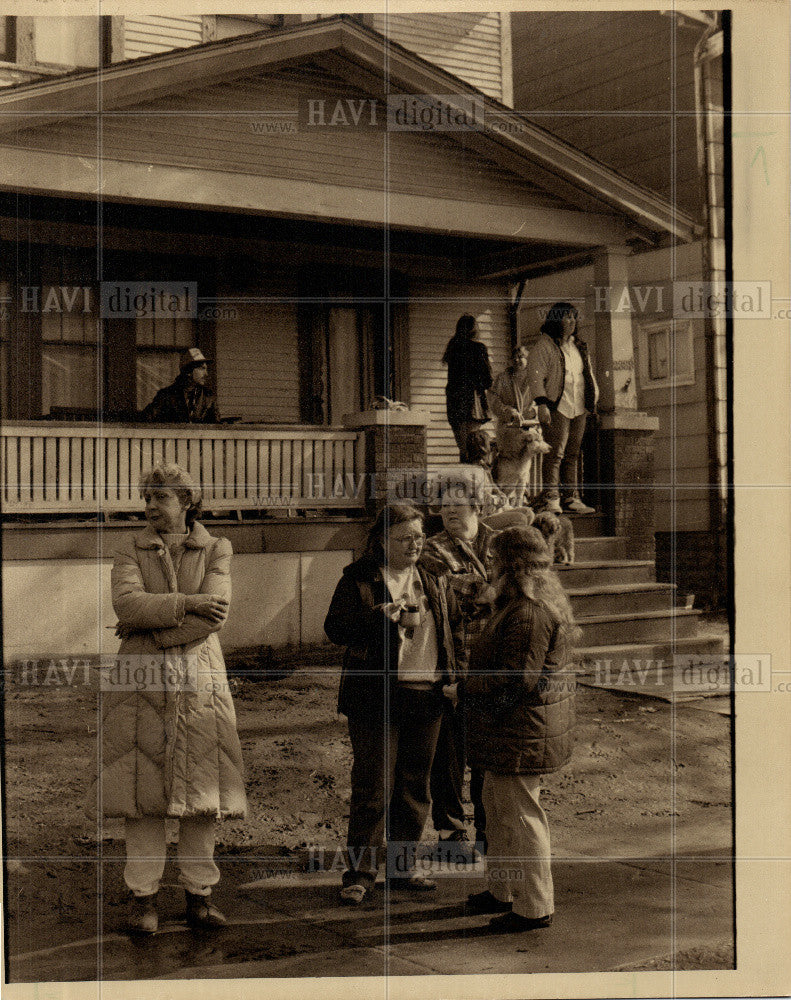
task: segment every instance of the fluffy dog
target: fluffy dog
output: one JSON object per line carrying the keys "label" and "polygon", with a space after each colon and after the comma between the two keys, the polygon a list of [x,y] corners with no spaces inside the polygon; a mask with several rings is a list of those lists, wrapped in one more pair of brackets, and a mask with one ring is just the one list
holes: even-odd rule
{"label": "fluffy dog", "polygon": [[574,562],[575,556],[574,530],[570,519],[564,515],[558,516],[548,511],[542,511],[536,515],[533,525],[544,537],[553,563],[570,564]]}
{"label": "fluffy dog", "polygon": [[539,424],[523,426],[518,420],[513,423],[499,425],[497,433],[497,456],[493,470],[494,478],[498,485],[508,496],[512,506],[519,507],[524,503],[525,492],[529,479],[533,460],[536,455],[546,454],[552,449],[544,440]]}

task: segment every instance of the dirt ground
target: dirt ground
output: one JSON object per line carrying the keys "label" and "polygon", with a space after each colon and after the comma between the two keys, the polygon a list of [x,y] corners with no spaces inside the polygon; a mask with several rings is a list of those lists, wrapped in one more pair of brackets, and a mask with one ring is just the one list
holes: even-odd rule
{"label": "dirt ground", "polygon": [[[123,824],[106,823],[99,846],[96,826],[83,816],[82,801],[94,771],[97,720],[95,689],[81,672],[68,684],[56,683],[56,674],[40,674],[35,686],[7,675],[5,697],[5,752],[6,930],[11,956],[120,929],[126,902],[121,872]],[[543,799],[550,817],[555,854],[570,857],[653,857],[713,851],[727,857],[730,841],[730,718],[713,712],[581,687],[578,699],[577,751],[571,767],[546,779]],[[264,877],[272,866],[303,865],[312,847],[321,846],[330,854],[343,845],[348,809],[351,756],[343,718],[336,715],[337,666],[321,665],[272,679],[235,679],[238,722],[248,773],[249,819],[219,825],[217,855],[226,879],[241,883]],[[164,881],[175,884],[175,873],[169,866]]]}

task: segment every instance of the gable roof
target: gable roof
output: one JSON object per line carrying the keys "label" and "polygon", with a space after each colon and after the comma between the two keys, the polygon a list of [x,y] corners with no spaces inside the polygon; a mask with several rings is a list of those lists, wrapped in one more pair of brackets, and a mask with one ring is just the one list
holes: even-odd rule
{"label": "gable roof", "polygon": [[483,104],[485,119],[497,120],[497,127],[451,133],[455,141],[482,154],[516,174],[528,178],[584,210],[614,212],[627,217],[635,234],[655,243],[670,237],[690,241],[698,231],[693,219],[657,195],[622,176],[463,81],[343,14],[275,32],[258,33],[122,62],[97,70],[72,72],[56,78],[17,86],[0,93],[0,135],[30,126],[119,110],[159,97],[315,58],[332,71],[376,95],[395,93],[439,95],[449,104],[457,97],[463,111],[465,98],[474,97]]}

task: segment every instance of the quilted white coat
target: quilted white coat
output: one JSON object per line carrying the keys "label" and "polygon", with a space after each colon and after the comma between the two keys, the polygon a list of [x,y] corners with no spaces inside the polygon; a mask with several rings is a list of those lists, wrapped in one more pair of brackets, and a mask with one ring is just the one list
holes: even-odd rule
{"label": "quilted white coat", "polygon": [[101,692],[102,752],[100,787],[93,786],[87,801],[89,814],[133,818],[155,815],[178,817],[211,816],[217,818],[240,817],[246,813],[243,767],[235,714],[217,632],[220,628],[184,610],[185,594],[218,594],[230,600],[230,541],[210,535],[200,523],[195,523],[186,541],[183,557],[176,574],[168,548],[149,526],[116,553],[112,574],[112,602],[124,636],[115,666],[105,669]]}

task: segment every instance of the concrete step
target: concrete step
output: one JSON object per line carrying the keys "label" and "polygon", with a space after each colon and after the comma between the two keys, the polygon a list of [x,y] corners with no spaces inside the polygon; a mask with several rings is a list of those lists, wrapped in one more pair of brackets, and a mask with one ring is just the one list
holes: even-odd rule
{"label": "concrete step", "polygon": [[575,536],[588,538],[597,537],[612,537],[605,535],[605,519],[603,514],[599,513],[588,515],[583,515],[567,514],[572,521],[575,533]]}
{"label": "concrete step", "polygon": [[655,582],[655,563],[650,560],[604,560],[578,561],[571,565],[556,565],[562,585],[567,589],[593,587],[600,585],[645,582]]}
{"label": "concrete step", "polygon": [[650,641],[639,643],[625,643],[597,645],[581,645],[576,652],[577,669],[582,674],[593,677],[608,670],[616,674],[622,670],[644,669],[649,666],[672,666],[674,657],[687,657],[692,655],[713,656],[724,654],[726,645],[720,635],[698,634],[684,638],[678,638],[674,641]]}
{"label": "concrete step", "polygon": [[578,588],[567,588],[567,593],[571,601],[575,616],[579,619],[596,615],[623,614],[630,612],[657,611],[668,612],[676,606],[675,585],[665,583],[640,582],[636,583],[611,584]]}
{"label": "concrete step", "polygon": [[584,633],[581,642],[587,646],[600,646],[609,643],[638,643],[664,640],[671,641],[673,637],[686,638],[694,636],[700,611],[684,609],[674,609],[667,611],[654,611],[607,615],[578,619],[578,624]]}
{"label": "concrete step", "polygon": [[618,536],[589,536],[577,534],[575,528],[575,557],[577,561],[600,561],[626,558],[627,538]]}

